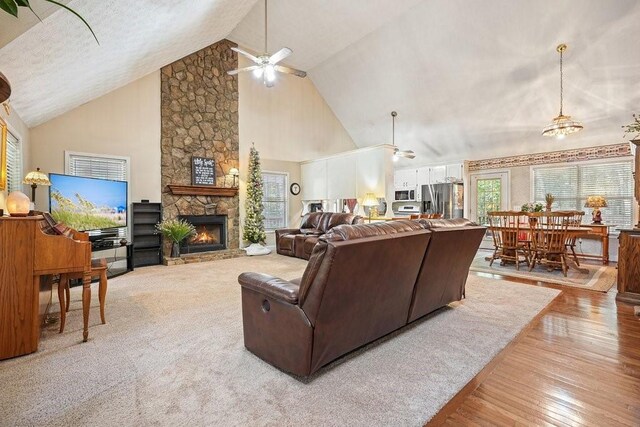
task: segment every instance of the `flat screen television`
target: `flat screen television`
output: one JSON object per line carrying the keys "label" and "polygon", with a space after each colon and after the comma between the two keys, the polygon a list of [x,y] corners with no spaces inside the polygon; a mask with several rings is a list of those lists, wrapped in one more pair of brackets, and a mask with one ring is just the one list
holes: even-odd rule
{"label": "flat screen television", "polygon": [[49,201],[51,215],[58,221],[78,231],[100,230],[127,227],[127,213],[128,199],[127,182],[58,174],[50,174]]}

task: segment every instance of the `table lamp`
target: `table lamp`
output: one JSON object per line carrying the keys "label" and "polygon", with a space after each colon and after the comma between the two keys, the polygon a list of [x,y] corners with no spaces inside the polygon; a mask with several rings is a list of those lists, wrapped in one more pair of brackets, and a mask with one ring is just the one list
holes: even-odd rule
{"label": "table lamp", "polygon": [[602,224],[602,219],[601,212],[600,208],[608,207],[606,199],[602,196],[593,195],[587,197],[587,200],[584,206],[593,209],[592,216],[592,224]]}
{"label": "table lamp", "polygon": [[363,207],[369,207],[369,223],[371,223],[371,220],[373,207],[378,206],[379,203],[377,198],[376,198],[375,194],[370,192],[365,194],[362,204]]}
{"label": "table lamp", "polygon": [[35,170],[28,173],[23,180],[23,184],[27,184],[31,185],[32,191],[31,201],[35,203],[36,189],[38,185],[47,186],[51,186],[51,182],[46,174],[40,171],[40,167]]}
{"label": "table lamp", "polygon": [[28,197],[23,193],[19,191],[14,191],[9,194],[6,200],[6,206],[7,210],[12,217],[24,217],[28,216],[30,209],[30,201]]}

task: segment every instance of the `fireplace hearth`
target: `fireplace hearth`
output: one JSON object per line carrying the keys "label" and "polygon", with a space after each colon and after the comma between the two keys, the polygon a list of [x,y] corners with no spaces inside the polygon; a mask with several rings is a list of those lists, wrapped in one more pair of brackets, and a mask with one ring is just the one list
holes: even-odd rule
{"label": "fireplace hearth", "polygon": [[196,231],[195,235],[183,241],[180,247],[180,254],[186,254],[222,250],[227,248],[227,215],[181,215],[179,218],[187,221],[194,225]]}

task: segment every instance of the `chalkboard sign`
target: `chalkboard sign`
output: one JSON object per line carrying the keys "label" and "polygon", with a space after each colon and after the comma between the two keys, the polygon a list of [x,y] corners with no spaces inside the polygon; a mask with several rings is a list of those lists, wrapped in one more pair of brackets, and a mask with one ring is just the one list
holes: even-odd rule
{"label": "chalkboard sign", "polygon": [[197,157],[193,156],[192,159],[192,185],[210,185],[214,186],[216,184],[215,161],[214,159],[210,158]]}

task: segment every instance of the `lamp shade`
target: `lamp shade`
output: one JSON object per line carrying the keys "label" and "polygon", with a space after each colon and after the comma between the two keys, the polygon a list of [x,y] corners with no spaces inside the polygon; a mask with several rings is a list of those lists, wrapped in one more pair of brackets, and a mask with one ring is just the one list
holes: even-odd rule
{"label": "lamp shade", "polygon": [[23,193],[19,191],[14,191],[7,196],[6,203],[7,210],[11,216],[22,217],[27,216],[30,210],[30,200],[28,196]]}
{"label": "lamp shade", "polygon": [[606,200],[603,196],[591,195],[593,196],[588,196],[588,197],[584,206],[590,208],[600,208],[607,207],[608,205]]}
{"label": "lamp shade", "polygon": [[236,168],[231,168],[229,171],[229,175],[234,176],[239,176],[239,170]]}
{"label": "lamp shade", "polygon": [[378,200],[374,193],[368,192],[370,193],[366,193],[363,199],[362,206],[370,207],[375,206],[379,204]]}
{"label": "lamp shade", "polygon": [[40,167],[35,170],[28,173],[23,180],[23,184],[35,185],[50,186],[51,182],[46,174],[40,171]]}

